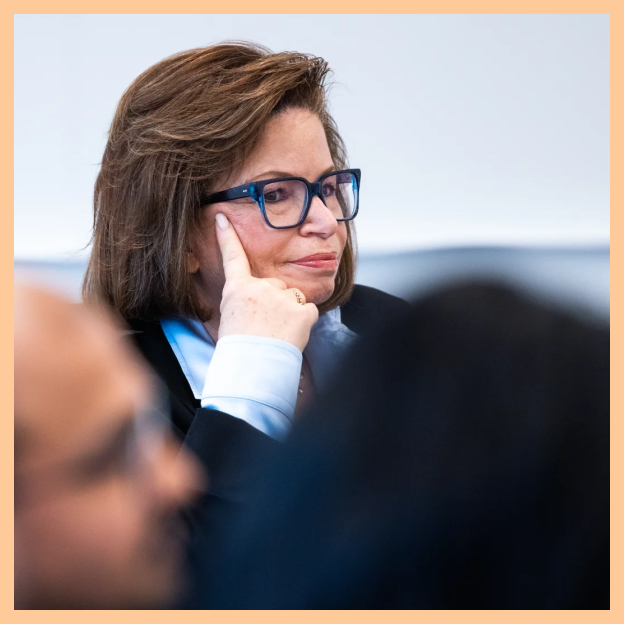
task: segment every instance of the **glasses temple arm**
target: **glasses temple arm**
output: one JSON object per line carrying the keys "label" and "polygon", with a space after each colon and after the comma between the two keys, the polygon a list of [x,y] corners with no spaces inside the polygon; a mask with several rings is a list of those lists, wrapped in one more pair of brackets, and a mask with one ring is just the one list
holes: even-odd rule
{"label": "glasses temple arm", "polygon": [[251,197],[255,200],[255,195],[253,191],[253,184],[246,184],[212,194],[202,200],[202,205],[217,203],[239,199],[247,197]]}

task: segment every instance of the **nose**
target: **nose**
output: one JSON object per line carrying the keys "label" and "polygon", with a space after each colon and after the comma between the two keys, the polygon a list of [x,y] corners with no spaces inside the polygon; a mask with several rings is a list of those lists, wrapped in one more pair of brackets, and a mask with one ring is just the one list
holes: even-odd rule
{"label": "nose", "polygon": [[318,196],[313,196],[308,213],[304,222],[300,227],[300,234],[303,236],[309,236],[314,235],[319,236],[324,239],[328,238],[334,234],[338,228],[338,223],[335,217],[330,210],[321,200]]}
{"label": "nose", "polygon": [[158,458],[154,458],[154,462],[151,467],[153,472],[153,485],[156,495],[163,505],[178,508],[186,506],[194,499],[198,497],[199,493],[207,489],[207,480],[199,461],[187,450],[171,438],[168,438],[162,447]]}

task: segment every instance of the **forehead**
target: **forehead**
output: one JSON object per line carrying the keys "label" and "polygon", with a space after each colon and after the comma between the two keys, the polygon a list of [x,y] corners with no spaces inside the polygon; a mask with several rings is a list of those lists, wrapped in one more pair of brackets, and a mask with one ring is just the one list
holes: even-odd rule
{"label": "forehead", "polygon": [[300,109],[292,109],[281,113],[269,121],[256,147],[244,164],[236,180],[250,179],[267,172],[282,172],[314,179],[332,165],[332,159],[323,126],[318,116],[312,112]]}
{"label": "forehead", "polygon": [[136,407],[142,403],[149,392],[149,381],[141,364],[124,343],[117,330],[95,318],[81,323],[71,332],[63,332],[40,341],[38,358],[22,363],[22,373],[16,376],[16,409],[23,423],[23,463],[29,467],[62,461],[95,446],[111,432],[133,416]]}

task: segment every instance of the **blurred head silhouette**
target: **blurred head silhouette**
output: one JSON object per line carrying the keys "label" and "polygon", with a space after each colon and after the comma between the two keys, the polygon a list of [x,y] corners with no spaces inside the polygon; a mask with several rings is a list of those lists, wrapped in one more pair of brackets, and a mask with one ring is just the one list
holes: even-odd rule
{"label": "blurred head silhouette", "polygon": [[332,391],[300,418],[264,485],[224,552],[224,566],[218,570],[213,606],[248,608],[451,608],[609,608],[609,331],[548,308],[506,288],[489,285],[465,285],[437,292],[419,301],[406,313],[375,328],[345,363]]}
{"label": "blurred head silhouette", "polygon": [[179,513],[199,484],[200,474],[194,461],[168,435],[156,385],[143,364],[121,337],[119,329],[103,311],[71,304],[50,293],[26,286],[15,286],[15,607],[31,609],[72,608],[76,609],[143,608],[168,605],[180,587],[183,547]]}

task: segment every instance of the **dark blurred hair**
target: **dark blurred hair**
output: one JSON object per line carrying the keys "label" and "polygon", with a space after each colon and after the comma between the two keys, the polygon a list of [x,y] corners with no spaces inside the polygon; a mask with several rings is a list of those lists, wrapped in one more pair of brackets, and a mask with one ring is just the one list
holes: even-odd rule
{"label": "dark blurred hair", "polygon": [[353,353],[332,390],[295,427],[267,481],[223,552],[224,567],[218,569],[215,594],[205,593],[215,606],[273,608],[609,608],[609,332],[606,328],[589,325],[563,313],[552,311],[500,286],[476,285],[443,290],[416,303],[408,314],[390,320]]}
{"label": "dark blurred hair", "polygon": [[[102,298],[125,318],[152,321],[168,316],[182,316],[207,320],[212,312],[202,307],[186,264],[192,234],[199,227],[202,209],[200,198],[214,190],[216,181],[235,173],[253,150],[271,117],[291,108],[303,108],[320,116],[335,168],[346,167],[346,149],[327,107],[329,66],[322,58],[296,52],[273,53],[258,44],[232,42],[177,53],[149,68],[135,80],[121,98],[114,117],[95,188],[93,248],[83,287],[84,298]],[[318,307],[322,312],[343,304],[351,294],[355,273],[355,241],[351,223],[347,223],[348,236],[331,299]]]}

